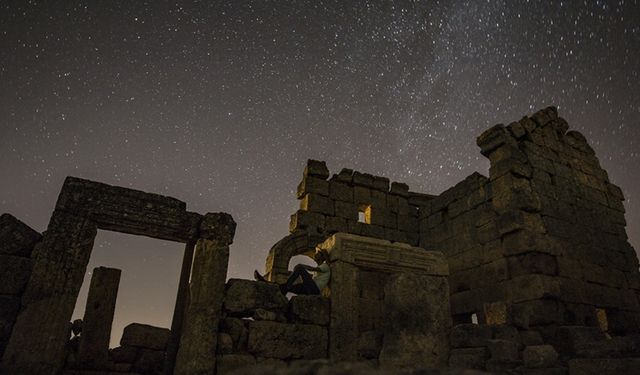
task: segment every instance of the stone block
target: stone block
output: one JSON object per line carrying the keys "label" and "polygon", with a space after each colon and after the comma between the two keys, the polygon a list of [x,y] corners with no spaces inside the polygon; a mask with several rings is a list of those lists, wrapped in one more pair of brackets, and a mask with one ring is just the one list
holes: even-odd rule
{"label": "stone block", "polygon": [[384,287],[384,317],[385,321],[383,346],[379,358],[380,366],[387,366],[406,367],[409,363],[414,366],[433,366],[446,364],[448,353],[450,328],[452,324],[449,300],[449,289],[446,277],[414,274],[406,273],[391,274]]}
{"label": "stone block", "polygon": [[304,196],[300,202],[300,209],[305,211],[316,212],[324,215],[333,216],[335,212],[333,200],[327,197],[318,194],[310,193]]}
{"label": "stone block", "polygon": [[330,316],[330,300],[327,298],[322,296],[304,295],[298,295],[291,298],[289,302],[289,314],[290,320],[297,322],[325,326],[329,324]]}
{"label": "stone block", "polygon": [[230,334],[222,332],[221,331],[218,335],[217,341],[216,352],[219,354],[228,354],[232,353],[234,348],[233,345],[233,340]]}
{"label": "stone block", "polygon": [[335,216],[337,217],[344,218],[348,220],[354,221],[354,222],[358,220],[358,206],[354,203],[338,201],[334,201],[335,209]]}
{"label": "stone block", "polygon": [[501,360],[492,358],[486,361],[486,371],[493,374],[506,374],[513,373],[514,369],[522,366],[522,361],[517,359],[515,360]]}
{"label": "stone block", "polygon": [[528,330],[524,330],[519,332],[521,341],[524,346],[532,346],[543,345],[544,343],[543,339],[541,335],[538,331]]}
{"label": "stone block", "polygon": [[165,350],[170,333],[169,329],[136,323],[132,323],[125,327],[123,333],[120,343],[121,346],[132,346],[142,348],[146,348],[154,350]]}
{"label": "stone block", "polygon": [[323,196],[329,196],[329,182],[325,179],[320,178],[312,176],[305,176],[298,186],[297,191],[296,198],[300,199],[305,195],[309,193],[317,194]]}
{"label": "stone block", "polygon": [[33,265],[33,261],[32,259],[19,256],[6,255],[0,254],[0,294],[17,295],[22,294],[30,278]]}
{"label": "stone block", "polygon": [[348,223],[346,218],[331,216],[326,216],[324,230],[327,233],[348,232],[349,228]]}
{"label": "stone block", "polygon": [[361,359],[377,359],[379,355],[382,345],[383,336],[381,332],[371,331],[367,331],[360,334],[358,338],[358,342],[357,346],[358,356]]}
{"label": "stone block", "polygon": [[504,325],[508,323],[510,318],[507,304],[500,301],[498,302],[487,303],[483,304],[483,310],[486,324],[491,326],[495,326]]}
{"label": "stone block", "polygon": [[569,375],[607,375],[630,374],[636,373],[640,367],[640,358],[602,358],[590,359],[583,358],[579,359],[573,359],[568,362],[569,370]]}
{"label": "stone block", "polygon": [[243,373],[248,368],[252,367],[256,365],[256,359],[254,356],[245,354],[225,354],[216,358],[216,374],[220,374],[224,375],[234,373]]}
{"label": "stone block", "polygon": [[518,343],[514,341],[495,339],[487,341],[491,359],[497,361],[505,362],[510,361],[517,361],[519,357]]}
{"label": "stone block", "polygon": [[374,180],[374,176],[370,174],[366,173],[362,173],[357,171],[354,171],[353,176],[353,184],[357,186],[360,186],[369,188],[373,188]]}
{"label": "stone block", "polygon": [[557,246],[551,242],[549,238],[539,233],[528,231],[530,230],[520,230],[515,232],[506,234],[503,238],[503,248],[506,255],[513,255],[530,252],[538,252],[556,255],[558,252]]}
{"label": "stone block", "polygon": [[289,231],[292,233],[298,230],[309,230],[318,229],[323,230],[325,227],[325,216],[319,213],[310,211],[298,210],[296,213],[292,214],[290,218]]}
{"label": "stone block", "polygon": [[227,283],[224,304],[224,308],[231,316],[246,317],[251,317],[257,308],[273,311],[286,312],[288,302],[285,296],[281,293],[277,284],[241,279],[230,279]]}
{"label": "stone block", "polygon": [[488,129],[481,134],[477,139],[477,144],[481,149],[481,154],[487,156],[488,156],[500,147],[506,144],[512,144],[515,142],[503,124],[498,124]]}
{"label": "stone block", "polygon": [[373,188],[376,190],[381,191],[386,193],[389,192],[390,183],[389,179],[385,177],[375,176],[374,177],[373,184]]}
{"label": "stone block", "polygon": [[309,359],[326,358],[328,345],[328,336],[327,329],[317,325],[299,324],[290,324],[262,321],[254,321],[249,323],[248,351],[257,356],[290,360],[291,359]]}
{"label": "stone block", "polygon": [[558,354],[552,345],[538,345],[536,346],[528,346],[524,349],[523,354],[523,359],[525,367],[530,368],[541,368],[554,367],[558,359]]}
{"label": "stone block", "polygon": [[[562,311],[557,301],[550,299],[536,299],[513,304],[511,309],[512,313],[512,318],[513,324],[520,328],[527,329],[532,326],[551,324],[556,324],[561,322],[563,317]],[[539,298],[543,298],[542,294]]]}
{"label": "stone block", "polygon": [[513,256],[507,257],[510,277],[515,277],[525,275],[534,274],[557,275],[558,271],[558,267],[556,261],[556,257],[548,254],[536,252],[532,252],[524,254],[520,254]]}
{"label": "stone block", "polygon": [[410,197],[409,196],[409,188],[407,184],[397,182],[393,182],[391,183],[390,194],[391,194],[406,198]]}
{"label": "stone block", "polygon": [[363,332],[373,330],[381,331],[384,327],[386,319],[384,311],[384,301],[378,299],[357,298],[358,322],[358,332]]}
{"label": "stone block", "polygon": [[593,342],[604,340],[606,339],[605,335],[598,327],[572,326],[562,326],[557,328],[555,335],[554,345],[558,352],[562,354],[571,354],[576,352],[580,345]]}
{"label": "stone block", "polygon": [[320,161],[308,159],[302,176],[314,176],[326,180],[329,176],[329,171],[324,161]]}
{"label": "stone block", "polygon": [[221,332],[229,334],[232,340],[233,344],[234,350],[238,351],[242,351],[246,350],[246,347],[248,335],[248,329],[245,323],[247,321],[237,318],[228,317],[223,319],[222,319],[220,327]]}
{"label": "stone block", "polygon": [[161,373],[163,368],[165,357],[165,352],[162,350],[155,350],[144,348],[139,350],[139,354],[136,360],[133,364],[132,368],[134,372],[145,373]]}
{"label": "stone block", "polygon": [[451,332],[451,348],[462,348],[485,347],[488,345],[488,340],[492,340],[492,331],[491,326],[467,323],[469,324],[461,324],[454,326]]}
{"label": "stone block", "polygon": [[367,187],[359,186],[354,186],[354,203],[358,205],[370,205],[371,203],[371,189]]}
{"label": "stone block", "polygon": [[484,347],[480,347],[476,348],[467,348],[451,349],[450,355],[448,363],[451,368],[466,369],[476,369],[481,370],[485,369],[485,363],[488,357],[488,350]]}
{"label": "stone block", "polygon": [[110,358],[113,362],[118,363],[127,363],[131,364],[135,362],[136,358],[138,357],[138,353],[141,349],[137,347],[129,346],[119,346],[110,350]]}
{"label": "stone block", "polygon": [[37,232],[10,214],[2,214],[0,217],[0,254],[24,257],[30,257],[32,250],[37,242],[41,240],[41,235]]}
{"label": "stone block", "polygon": [[331,199],[346,202],[353,202],[354,198],[353,187],[347,184],[332,180],[329,183],[329,196]]}

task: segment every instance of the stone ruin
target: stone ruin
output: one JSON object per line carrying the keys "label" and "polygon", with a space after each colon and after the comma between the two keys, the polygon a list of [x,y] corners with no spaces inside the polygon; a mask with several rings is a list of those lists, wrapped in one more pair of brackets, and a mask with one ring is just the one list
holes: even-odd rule
{"label": "stone ruin", "polygon": [[[187,211],[185,203],[172,198],[70,177],[66,179],[46,232],[40,234],[9,214],[0,215],[0,367],[2,374],[124,375],[129,374],[386,374],[486,372],[500,374],[630,374],[640,368],[640,275],[637,255],[627,240],[622,191],[611,182],[584,137],[572,130],[552,106],[508,125],[495,125],[476,139],[482,154],[490,160],[489,178],[475,173],[439,195],[412,192],[406,184],[347,169],[331,176],[324,162],[308,160],[297,194],[301,208],[291,216],[290,232],[266,253],[266,282],[227,278],[228,257],[236,222],[226,213],[199,214]],[[100,266],[94,270],[83,321],[69,322],[85,274],[97,228],[185,243],[185,251],[171,330],[134,323],[125,328],[119,347],[108,348],[121,271]],[[321,295],[284,297],[276,284],[287,279],[290,259],[298,254],[313,257],[319,249],[327,252],[333,276]]]}

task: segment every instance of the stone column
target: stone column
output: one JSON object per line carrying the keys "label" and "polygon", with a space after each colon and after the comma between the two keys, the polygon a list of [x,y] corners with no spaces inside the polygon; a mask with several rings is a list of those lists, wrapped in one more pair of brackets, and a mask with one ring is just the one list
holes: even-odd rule
{"label": "stone column", "polygon": [[96,224],[75,214],[56,210],[53,214],[48,228],[43,237],[42,241],[34,250],[35,264],[26,290],[22,298],[22,307],[17,319],[9,342],[2,359],[3,373],[28,375],[55,374],[60,370],[64,362],[66,343],[69,338],[69,324],[86,269],[97,230]]}
{"label": "stone column", "polygon": [[358,269],[353,265],[342,261],[338,261],[331,265],[331,305],[330,338],[329,357],[335,361],[354,361],[358,360],[357,353],[358,327],[358,314],[357,307],[358,297],[357,279]]}
{"label": "stone column", "polygon": [[197,241],[193,268],[191,278],[189,303],[184,318],[181,337],[174,370],[174,375],[213,375],[215,371],[215,357],[219,323],[222,313],[222,307],[224,296],[229,253],[229,246],[232,242],[236,225],[230,215],[222,213],[213,214],[209,213],[203,219],[200,229],[201,238]]}
{"label": "stone column", "polygon": [[87,300],[83,322],[83,328],[78,351],[77,367],[89,369],[104,369],[108,362],[108,354],[111,331],[121,273],[121,270],[112,268],[102,267],[94,268]]}

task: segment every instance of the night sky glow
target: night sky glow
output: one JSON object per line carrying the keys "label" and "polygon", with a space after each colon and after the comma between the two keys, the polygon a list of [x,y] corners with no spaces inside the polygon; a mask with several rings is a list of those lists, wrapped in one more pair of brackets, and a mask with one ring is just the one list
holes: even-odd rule
{"label": "night sky glow", "polygon": [[[197,213],[228,211],[238,223],[228,276],[249,278],[254,268],[263,269],[268,248],[288,233],[288,219],[298,205],[294,194],[307,158],[326,160],[333,173],[347,167],[408,183],[412,190],[436,195],[475,171],[488,175],[488,161],[480,155],[474,139],[491,124],[511,122],[548,105],[556,105],[572,127],[586,135],[612,180],[626,195],[628,234],[633,247],[640,249],[640,5],[638,1],[261,1],[80,1],[46,2],[12,0],[0,2],[0,212],[11,213],[38,231],[45,230],[64,178],[69,175],[176,197]],[[101,231],[97,237],[88,273],[94,266],[113,266],[123,269],[112,343],[118,342],[123,326],[133,321],[169,327],[184,245]],[[81,317],[85,302],[82,297],[75,315]]]}

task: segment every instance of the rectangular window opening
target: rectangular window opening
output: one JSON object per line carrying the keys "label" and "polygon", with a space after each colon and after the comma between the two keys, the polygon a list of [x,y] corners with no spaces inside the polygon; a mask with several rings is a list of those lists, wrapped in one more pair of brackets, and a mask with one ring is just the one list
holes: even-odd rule
{"label": "rectangular window opening", "polygon": [[358,209],[358,222],[364,223],[367,224],[371,224],[371,206],[369,205],[360,205]]}

